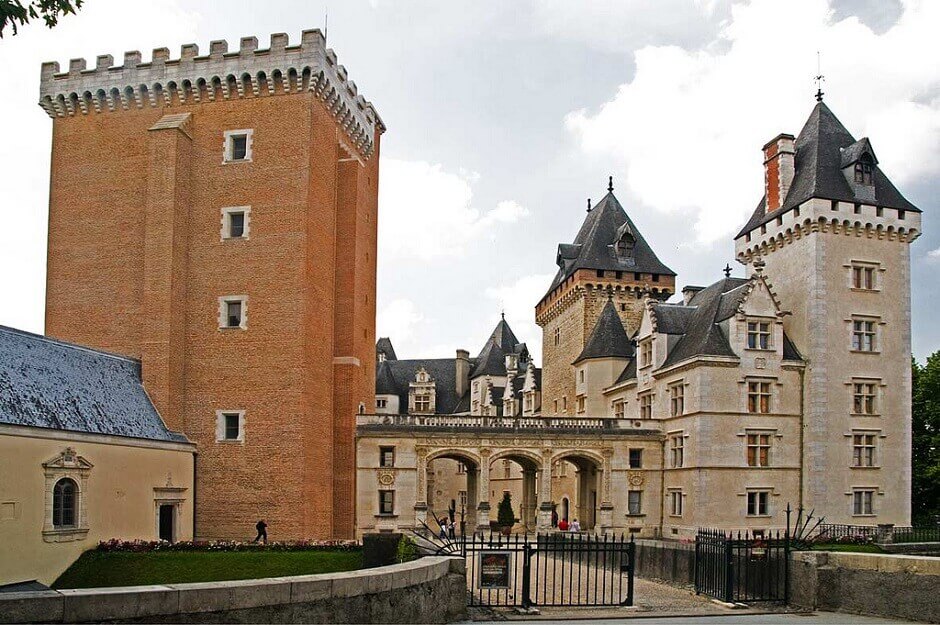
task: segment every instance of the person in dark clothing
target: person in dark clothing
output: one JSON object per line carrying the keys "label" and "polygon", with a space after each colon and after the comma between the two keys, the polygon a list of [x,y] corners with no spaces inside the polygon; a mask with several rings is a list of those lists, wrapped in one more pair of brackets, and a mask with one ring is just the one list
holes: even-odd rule
{"label": "person in dark clothing", "polygon": [[256,525],[257,535],[253,542],[257,543],[260,542],[263,544],[267,544],[267,533],[266,531],[267,525],[262,518]]}

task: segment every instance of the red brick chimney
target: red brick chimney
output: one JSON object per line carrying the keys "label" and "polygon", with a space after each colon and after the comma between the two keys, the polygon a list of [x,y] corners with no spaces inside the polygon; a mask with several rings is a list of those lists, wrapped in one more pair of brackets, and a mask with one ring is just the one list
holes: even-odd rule
{"label": "red brick chimney", "polygon": [[770,212],[780,208],[784,201],[791,185],[794,175],[795,137],[789,134],[780,134],[763,146],[765,177],[766,212]]}

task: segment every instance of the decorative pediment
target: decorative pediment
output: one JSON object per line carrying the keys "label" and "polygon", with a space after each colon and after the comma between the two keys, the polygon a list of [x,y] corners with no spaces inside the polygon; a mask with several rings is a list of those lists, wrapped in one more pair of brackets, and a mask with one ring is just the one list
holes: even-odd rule
{"label": "decorative pediment", "polygon": [[87,471],[95,466],[83,457],[78,455],[72,447],[66,447],[60,454],[50,459],[43,463],[43,468],[48,470],[52,469],[78,471]]}

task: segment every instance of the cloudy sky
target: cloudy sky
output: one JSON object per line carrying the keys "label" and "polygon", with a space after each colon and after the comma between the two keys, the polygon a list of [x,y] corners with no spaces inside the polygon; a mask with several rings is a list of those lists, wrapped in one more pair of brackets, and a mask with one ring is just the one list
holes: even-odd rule
{"label": "cloudy sky", "polygon": [[287,32],[295,42],[304,28],[322,28],[328,11],[328,43],[387,124],[381,155],[378,332],[391,337],[400,357],[446,356],[459,347],[477,352],[503,309],[515,332],[540,357],[541,335],[532,309],[551,281],[556,244],[572,240],[583,218],[586,199],[603,197],[609,174],[614,176],[616,194],[664,262],[679,273],[679,284],[710,284],[733,259],[733,237],[762,194],[761,145],[780,132],[798,132],[812,108],[818,50],[821,54],[827,103],[856,137],[870,136],[883,169],[908,198],[925,211],[924,234],[912,245],[914,353],[919,359],[940,348],[940,326],[929,311],[940,308],[940,176],[940,2],[925,0],[804,0],[796,1],[656,0],[540,0],[441,2],[437,0],[297,1],[86,0],[86,8],[51,31],[36,23],[0,40],[0,71],[4,86],[0,115],[5,120],[0,162],[0,324],[42,332],[51,122],[37,105],[40,62],[109,54],[120,60],[124,51],[169,47],[176,58],[181,44],[195,42],[206,52],[209,40],[256,35],[263,46],[272,32]]}

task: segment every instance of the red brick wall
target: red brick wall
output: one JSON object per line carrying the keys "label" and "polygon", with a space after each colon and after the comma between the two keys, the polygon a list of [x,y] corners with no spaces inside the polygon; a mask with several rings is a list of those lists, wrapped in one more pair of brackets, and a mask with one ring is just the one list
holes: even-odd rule
{"label": "red brick wall", "polygon": [[[350,450],[358,402],[372,403],[375,280],[375,218],[378,153],[363,165],[337,163],[337,144],[344,135],[312,92],[252,98],[249,90],[244,99],[82,115],[54,120],[46,329],[51,336],[142,358],[145,384],[172,427],[180,427],[198,446],[196,528],[200,538],[252,538],[256,520],[265,518],[272,539],[350,535],[354,506],[354,459]],[[222,207],[251,205],[249,240],[219,241]],[[247,330],[217,328],[218,296],[247,294]],[[253,128],[252,162],[222,164],[224,130]],[[245,410],[245,443],[216,443],[216,409]],[[334,356],[342,343],[363,336],[348,349],[366,368],[334,386]],[[173,130],[147,131],[165,113],[191,112],[191,143]],[[353,177],[350,199],[339,204],[338,182]],[[342,233],[336,216],[355,215],[352,229]],[[371,215],[371,231],[358,225],[361,216]],[[357,255],[347,258],[344,248],[350,237]],[[355,268],[337,272],[337,261]]]}

